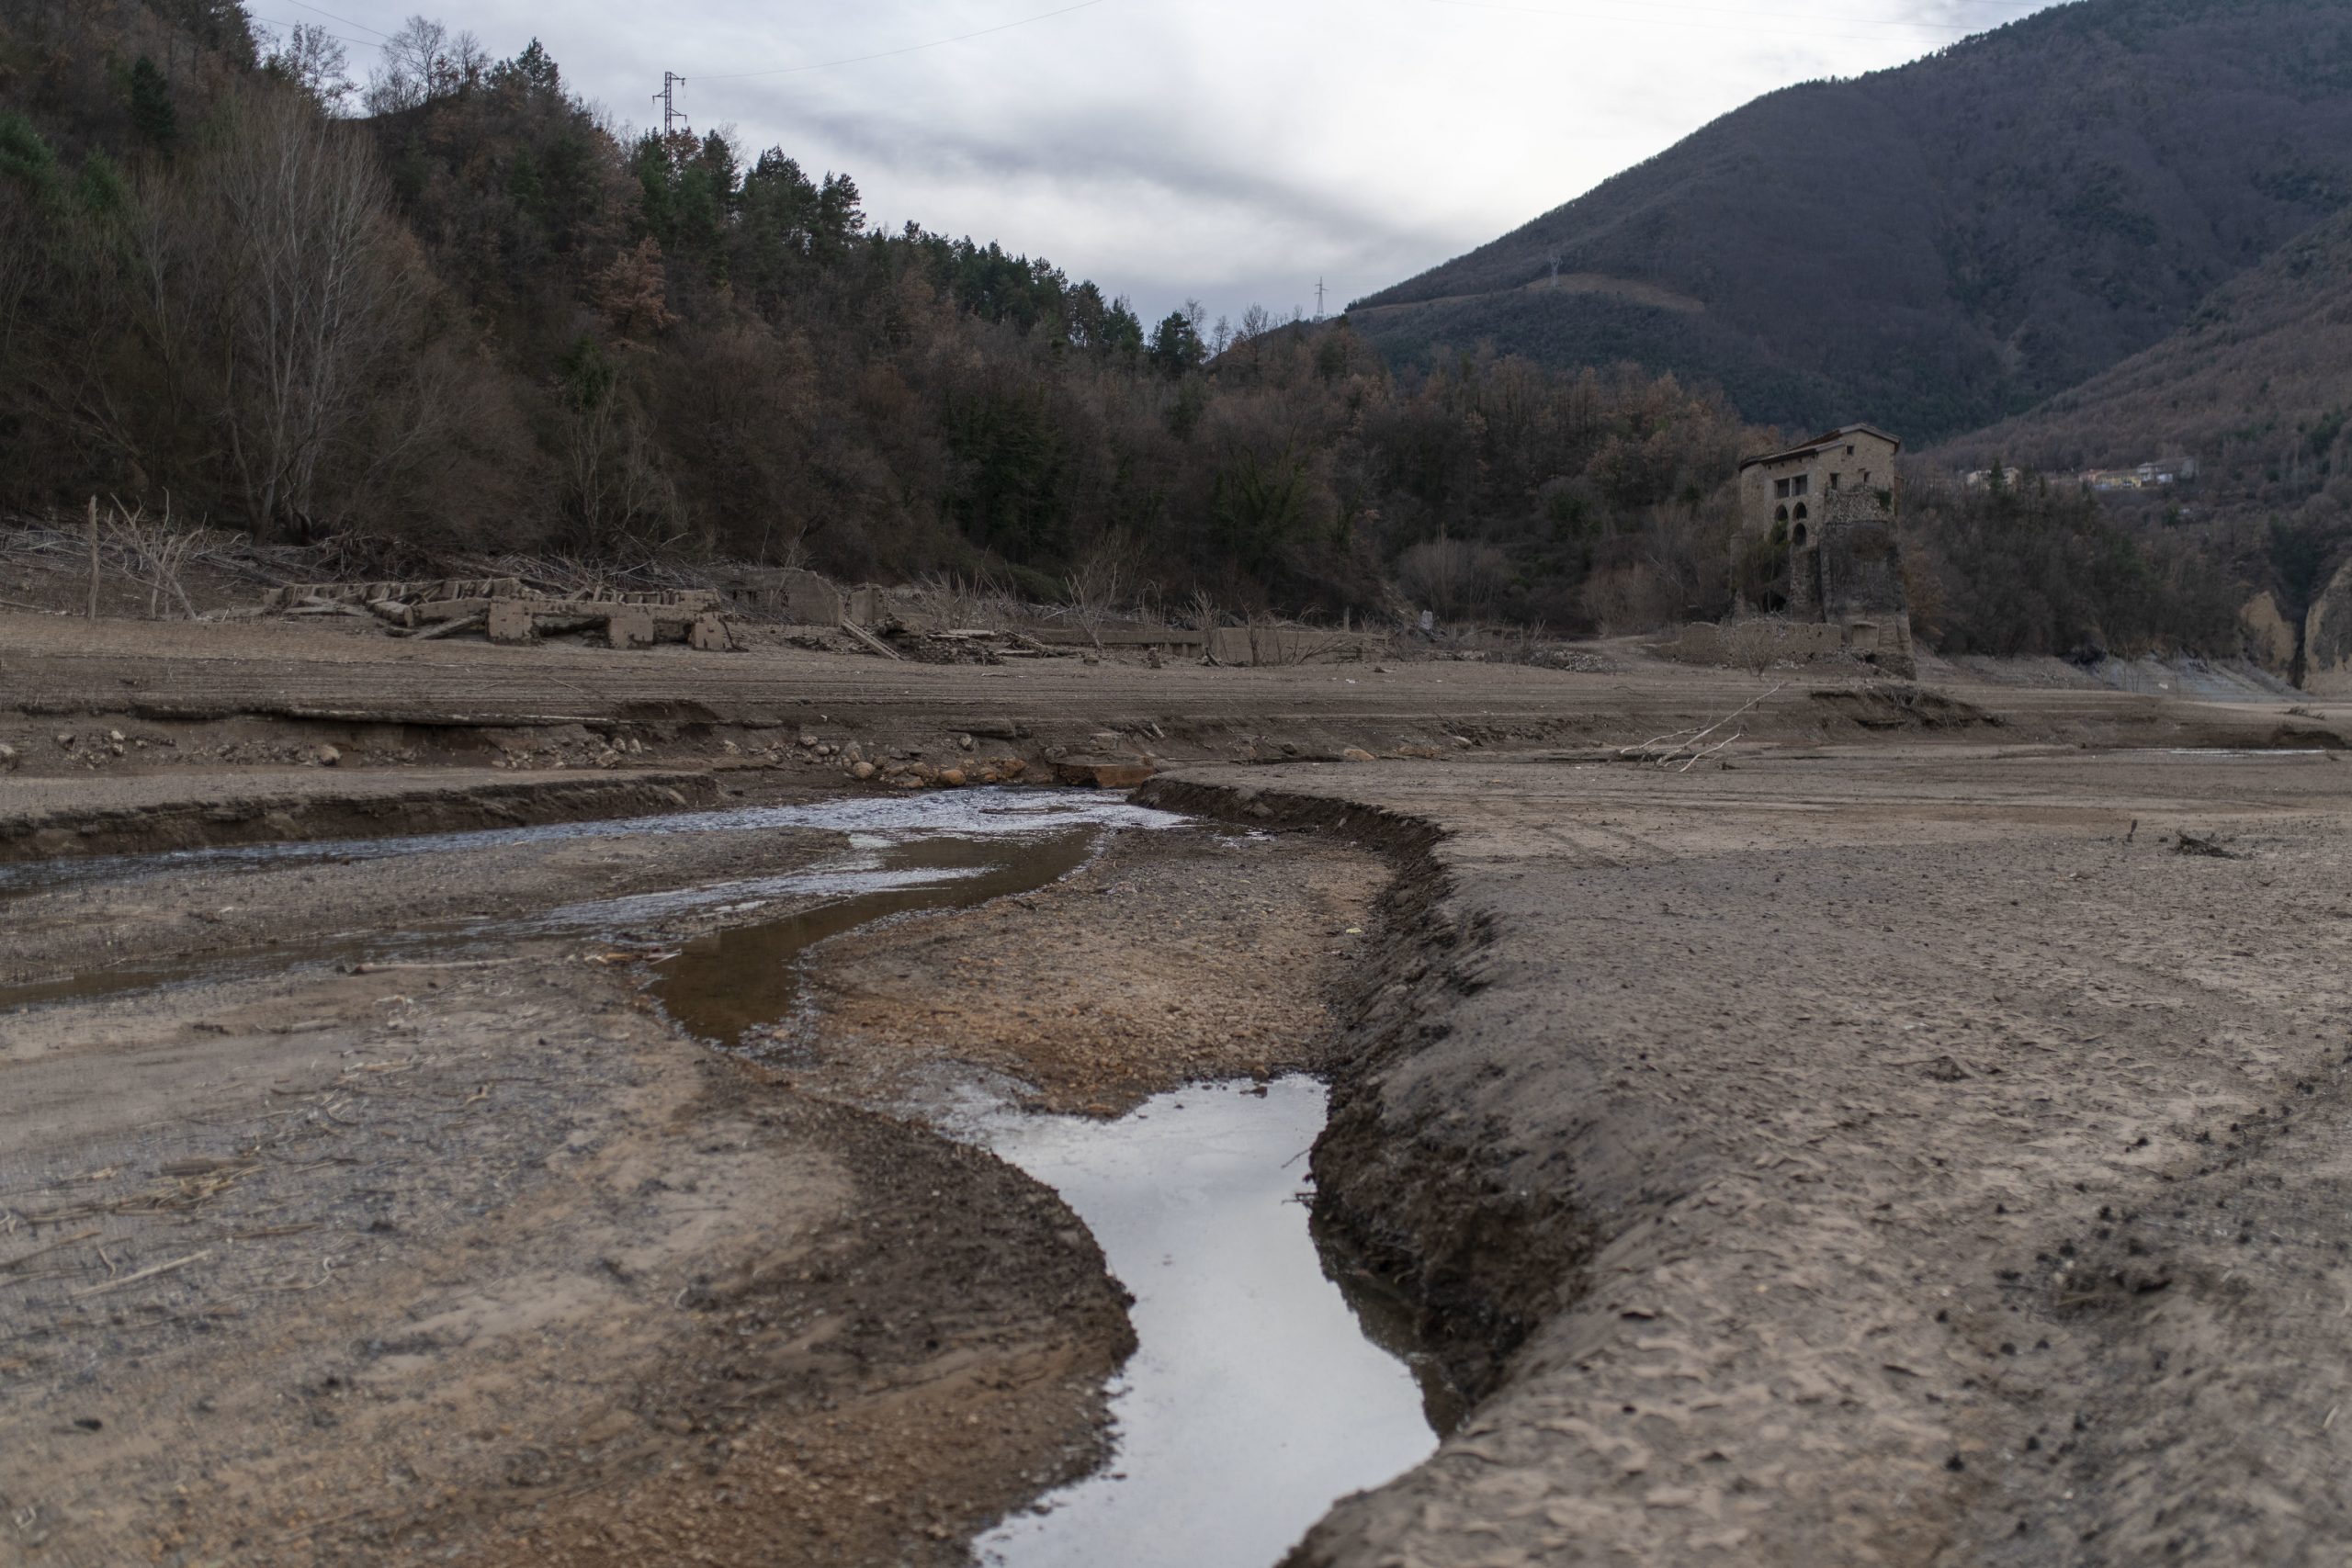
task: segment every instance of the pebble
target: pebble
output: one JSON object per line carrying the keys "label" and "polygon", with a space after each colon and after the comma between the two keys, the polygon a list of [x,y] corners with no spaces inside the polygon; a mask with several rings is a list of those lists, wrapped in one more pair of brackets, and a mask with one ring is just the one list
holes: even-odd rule
{"label": "pebble", "polygon": [[332,745],[321,745],[315,754],[317,762],[322,767],[333,767],[337,765],[341,760],[341,754],[338,749]]}

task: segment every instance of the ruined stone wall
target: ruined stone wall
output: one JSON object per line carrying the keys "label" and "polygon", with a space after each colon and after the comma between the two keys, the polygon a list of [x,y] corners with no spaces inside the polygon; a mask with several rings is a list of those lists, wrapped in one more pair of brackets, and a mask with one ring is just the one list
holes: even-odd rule
{"label": "ruined stone wall", "polygon": [[1739,668],[1781,664],[1803,664],[1839,658],[1846,652],[1843,628],[1823,623],[1761,617],[1726,624],[1697,623],[1683,626],[1674,639],[1649,645],[1659,655],[1683,663]]}
{"label": "ruined stone wall", "polygon": [[1908,610],[1902,576],[1900,547],[1893,517],[1868,494],[1853,491],[1833,498],[1825,506],[1815,551],[1819,557],[1820,612],[1825,619],[1835,621]]}

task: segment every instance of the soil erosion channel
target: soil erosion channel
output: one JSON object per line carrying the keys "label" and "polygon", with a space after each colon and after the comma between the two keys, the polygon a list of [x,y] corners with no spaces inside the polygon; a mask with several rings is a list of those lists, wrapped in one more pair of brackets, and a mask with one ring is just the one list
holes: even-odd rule
{"label": "soil erosion channel", "polygon": [[1315,838],[1213,830],[1095,794],[983,791],[773,805],[624,821],[31,867],[8,888],[0,1043],[0,1540],[37,1562],[633,1562],[667,1553],[714,1562],[959,1562],[975,1545],[992,1562],[1274,1561],[1339,1495],[1386,1480],[1430,1451],[1444,1395],[1307,1229],[1304,1153],[1321,1125],[1333,1012],[1386,874],[1374,857]]}
{"label": "soil erosion channel", "polygon": [[[1448,1394],[1427,1359],[1412,1358],[1432,1382],[1428,1412],[1414,1368],[1361,1325],[1384,1325],[1377,1295],[1355,1308],[1341,1285],[1359,1277],[1343,1262],[1327,1266],[1306,1223],[1305,1157],[1327,1116],[1327,1093],[1312,1077],[1211,1083],[1161,1094],[1114,1122],[1023,1110],[1023,1089],[964,1068],[920,1086],[915,1105],[951,1104],[940,1124],[1052,1186],[1088,1224],[1131,1296],[1139,1346],[1114,1389],[1116,1460],[988,1534],[978,1544],[985,1561],[1009,1568],[1079,1568],[1113,1560],[1139,1568],[1274,1562],[1338,1496],[1396,1476],[1432,1450]],[[850,858],[797,879],[838,898],[775,920],[719,930],[662,962],[655,991],[666,1010],[699,1036],[785,1057],[820,1025],[803,1010],[804,965],[814,944],[877,921],[932,910],[970,908],[1048,886],[1087,863],[1103,832],[1174,827],[1179,818],[1087,797],[986,794],[916,797],[861,821]]]}

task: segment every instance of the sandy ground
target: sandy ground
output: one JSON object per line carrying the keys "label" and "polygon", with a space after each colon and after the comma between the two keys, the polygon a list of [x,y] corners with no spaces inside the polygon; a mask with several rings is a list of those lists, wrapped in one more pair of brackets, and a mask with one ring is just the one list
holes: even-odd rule
{"label": "sandy ground", "polygon": [[[195,862],[22,890],[0,904],[13,938],[1,985],[78,973],[81,997],[0,1014],[0,1559],[33,1562],[950,1562],[993,1520],[1101,1458],[1103,1383],[1132,1344],[1119,1292],[1085,1228],[1049,1191],[998,1161],[865,1104],[839,1076],[807,1085],[689,1041],[650,1004],[639,953],[667,950],[720,917],[689,911],[633,918],[617,935],[514,935],[549,906],[792,868],[840,846],[831,833],[596,838],[262,865]],[[899,921],[816,969],[830,994],[852,995],[898,953],[965,975],[1001,965],[1014,932],[1025,987],[1072,999],[1071,1015],[1048,1032],[989,1028],[978,993],[906,1030],[887,1008],[812,1034],[815,1059],[851,1062],[881,1052],[1034,1077],[1044,1100],[1115,1108],[1202,1071],[1325,1061],[1334,1032],[1326,1003],[1384,874],[1374,855],[1333,846],[1181,830],[1135,836],[1064,886],[959,916]],[[1264,927],[1292,981],[1246,1046],[1188,1012],[1205,981],[1275,994],[1255,954]],[[158,965],[228,976],[146,990],[106,989]],[[1167,952],[1106,985],[1121,953]]]}
{"label": "sandy ground", "polygon": [[810,997],[823,1023],[818,1048],[777,1070],[794,1086],[873,1104],[914,1096],[942,1061],[1009,1076],[1026,1087],[1023,1100],[1054,1111],[1119,1115],[1176,1079],[1218,1079],[1329,1069],[1333,1033],[1325,977],[1351,974],[1368,938],[1367,912],[1388,878],[1378,856],[1312,837],[1276,846],[1263,831],[1246,837],[1191,833],[1125,835],[1085,870],[1037,894],[997,906],[851,934],[828,946]]}
{"label": "sandy ground", "polygon": [[[0,614],[0,838],[23,867],[0,887],[0,1010],[63,976],[201,971],[168,991],[112,997],[86,979],[0,1023],[0,1562],[954,1562],[975,1530],[1100,1455],[1101,1382],[1127,1345],[1119,1297],[1083,1227],[1042,1188],[919,1125],[943,1072],[1008,1075],[1039,1103],[1102,1111],[1190,1075],[1328,1066],[1338,1114],[1316,1157],[1323,1217],[1410,1297],[1477,1409],[1427,1466],[1335,1511],[1298,1554],[1306,1564],[2329,1562],[2345,1551],[2346,1169],[2346,761],[2168,755],[2168,746],[2342,746],[2352,709],[1951,682],[1916,687],[1683,671],[1615,649],[1603,674],[1442,663],[1245,671],[1057,662],[1017,669],[913,667],[814,654],[415,647],[312,626],[143,625]],[[1136,840],[1046,893],[842,940],[812,971],[817,1023],[746,1065],[690,1042],[647,1004],[640,955],[696,937],[718,916],[673,912],[605,937],[469,933],[571,902],[801,865],[820,842],[607,840],[57,884],[29,854],[481,825],[841,788],[845,746],[885,759],[970,757],[964,737],[1030,758],[1148,757],[1158,799],[1227,818],[1230,829]],[[1722,765],[1667,773],[1612,760],[1626,743],[1714,723],[1750,700]],[[345,973],[357,956],[435,961],[488,967]]]}
{"label": "sandy ground", "polygon": [[1430,1464],[1335,1513],[1298,1555],[1302,1564],[2324,1562],[2352,1548],[2340,1481],[2352,1456],[2352,1280],[2341,1129],[2351,1108],[2351,766],[2333,754],[2274,759],[1886,750],[1741,761],[1685,775],[1617,765],[1407,765],[1204,772],[1154,784],[1162,801],[1325,826],[1396,847],[1409,868],[1390,909],[1396,935],[1367,988],[1317,1170],[1324,1212],[1386,1261],[1485,1400]]}
{"label": "sandy ground", "polygon": [[[1094,754],[1230,761],[1335,760],[1351,747],[1376,754],[1628,741],[1715,719],[1756,699],[1740,728],[1776,739],[1829,741],[1897,733],[1987,731],[2070,744],[2127,738],[2134,744],[2275,744],[2352,714],[2352,705],[2295,716],[2279,703],[2188,704],[2168,694],[1989,685],[1972,677],[1914,691],[1836,676],[1753,675],[1660,663],[1630,641],[1608,647],[1598,672],[1426,660],[1251,669],[1052,660],[1012,667],[928,666],[778,649],[724,655],[666,646],[632,653],[569,645],[412,644],[311,624],[89,622],[0,611],[0,733],[19,784],[104,775],[119,768],[299,766],[333,744],[345,769],[446,762],[741,766],[752,754],[839,780],[842,767],[797,741],[955,759],[961,736],[1012,747],[1035,762]],[[118,759],[106,737],[123,733],[130,754]]]}

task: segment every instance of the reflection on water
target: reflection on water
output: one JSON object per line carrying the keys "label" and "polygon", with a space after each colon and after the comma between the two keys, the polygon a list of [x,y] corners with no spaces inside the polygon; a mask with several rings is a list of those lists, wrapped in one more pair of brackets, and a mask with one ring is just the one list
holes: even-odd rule
{"label": "reflection on water", "polygon": [[1437,1442],[1413,1369],[1376,1340],[1324,1266],[1307,1222],[1306,1155],[1326,1119],[1325,1088],[1301,1077],[1255,1089],[1245,1084],[1196,1087],[1157,1098],[1116,1122],[1005,1113],[981,1119],[976,1132],[996,1153],[1057,1190],[1095,1234],[1116,1277],[1131,1291],[1138,1348],[1113,1387],[1117,1453],[1106,1470],[1043,1499],[1037,1510],[1016,1515],[976,1543],[983,1562],[1004,1568],[1241,1568],[1275,1562],[1340,1496],[1385,1482],[1427,1457]]}
{"label": "reflection on water", "polygon": [[752,1028],[789,1020],[798,1010],[804,952],[815,943],[881,919],[920,910],[960,908],[1044,887],[1080,867],[1092,852],[1097,830],[1085,827],[1020,839],[927,839],[889,845],[865,864],[800,877],[808,891],[843,891],[846,896],[773,920],[727,929],[690,942],[675,957],[661,964],[652,991],[669,1015],[698,1037],[732,1046]]}
{"label": "reflection on water", "polygon": [[[244,978],[307,963],[481,955],[509,936],[604,932],[695,912],[740,912],[781,900],[842,899],[786,919],[765,943],[740,932],[732,953],[742,957],[744,1005],[761,983],[784,1004],[771,1020],[788,1014],[797,991],[788,958],[797,948],[867,920],[925,907],[956,907],[1050,882],[1083,863],[1086,844],[1102,829],[1166,829],[1182,819],[1093,791],[989,788],[948,793],[848,797],[816,803],[335,842],[266,844],[113,857],[68,857],[0,867],[0,897],[55,887],[130,881],[187,870],[259,870],[326,860],[364,861],[525,844],[648,835],[830,831],[842,836],[852,852],[820,865],[765,877],[721,881],[565,906],[530,917],[439,919],[394,931],[327,931],[264,945],[105,968],[0,987],[0,1010],[137,991],[195,981]],[[1032,861],[1033,840],[1059,840],[1079,844],[1076,860],[1050,851]],[[700,1033],[732,1042],[721,1020]],[[967,895],[952,887],[967,878],[983,886]]]}
{"label": "reflection on water", "polygon": [[[1326,1121],[1326,1090],[1310,1078],[1265,1085],[1214,1085],[1161,1096],[1115,1122],[1022,1113],[968,1084],[961,1111],[940,1119],[1057,1190],[1095,1234],[1114,1272],[1133,1294],[1138,1348],[1113,1386],[1116,1457],[1109,1466],[1002,1524],[977,1544],[984,1561],[1009,1568],[1241,1568],[1274,1562],[1340,1495],[1381,1483],[1427,1457],[1458,1415],[1457,1403],[1412,1338],[1410,1316],[1338,1252],[1320,1251],[1304,1201],[1307,1152]],[[1080,867],[1109,830],[1177,826],[1182,819],[1092,793],[983,790],[458,835],[428,835],[362,844],[278,846],[28,868],[17,885],[146,874],[212,858],[255,865],[310,856],[373,856],[629,833],[831,829],[844,836],[842,854],[790,872],[571,905],[538,916],[317,941],[143,971],[116,970],[0,992],[0,1007],[344,955],[473,951],[520,933],[615,930],[695,911],[741,914],[789,899],[791,912],[700,937],[656,967],[655,995],[695,1034],[729,1045],[800,1010],[802,965],[812,944],[875,921],[917,911],[966,908],[1046,886]]]}

